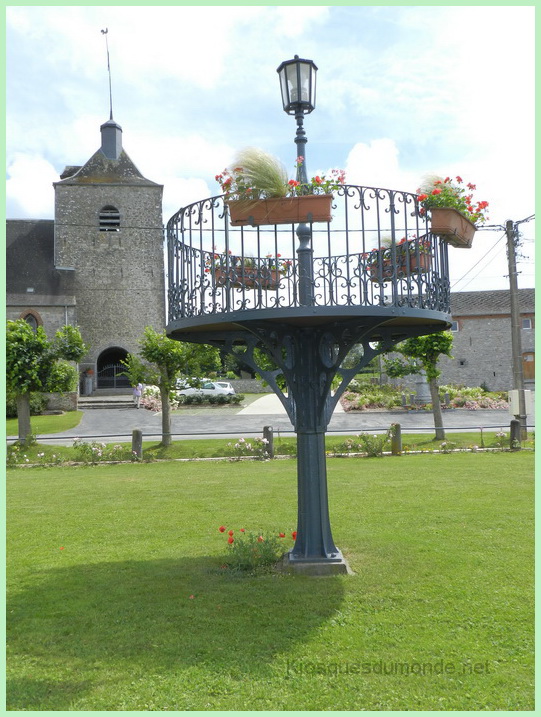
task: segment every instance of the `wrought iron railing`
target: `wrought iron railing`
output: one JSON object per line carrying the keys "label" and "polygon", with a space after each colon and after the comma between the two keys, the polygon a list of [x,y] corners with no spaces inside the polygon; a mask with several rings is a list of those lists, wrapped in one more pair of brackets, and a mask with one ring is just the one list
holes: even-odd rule
{"label": "wrought iron railing", "polygon": [[[415,194],[384,189],[347,185],[336,193],[333,203],[333,218],[330,223],[312,223],[312,266],[313,306],[336,307],[405,307],[450,312],[450,295],[447,244],[430,231],[429,217],[420,215]],[[179,210],[167,224],[169,282],[168,287],[169,321],[200,316],[219,315],[246,309],[272,309],[301,307],[299,292],[300,267],[297,254],[298,240],[294,225],[231,226],[223,195],[197,202]]]}

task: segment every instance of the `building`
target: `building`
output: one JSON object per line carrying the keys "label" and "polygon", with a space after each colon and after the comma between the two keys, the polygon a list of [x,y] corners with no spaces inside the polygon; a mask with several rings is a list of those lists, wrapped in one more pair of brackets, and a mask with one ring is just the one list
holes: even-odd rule
{"label": "building", "polygon": [[[510,292],[505,290],[496,291],[462,292],[452,294],[451,307],[453,322],[452,329],[454,338],[452,351],[453,359],[442,357],[438,365],[442,372],[440,380],[441,384],[460,384],[470,386],[486,386],[491,390],[508,390],[513,388],[513,369],[511,328]],[[526,389],[533,389],[535,380],[535,289],[520,289],[518,293],[520,312],[523,371]]]}
{"label": "building", "polygon": [[49,336],[66,323],[77,325],[89,350],[80,365],[82,374],[92,375],[93,388],[119,388],[127,385],[127,378],[120,375],[122,358],[139,351],[139,341],[146,325],[161,331],[165,326],[164,261],[163,243],[162,186],[143,177],[122,146],[122,129],[112,118],[101,126],[101,146],[83,166],[67,166],[55,186],[55,220],[7,220],[7,319],[24,318],[33,325],[42,325]]}

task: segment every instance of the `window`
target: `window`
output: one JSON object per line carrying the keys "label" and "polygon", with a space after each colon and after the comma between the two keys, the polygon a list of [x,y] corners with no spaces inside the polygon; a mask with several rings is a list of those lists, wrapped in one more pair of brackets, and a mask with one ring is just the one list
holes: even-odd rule
{"label": "window", "polygon": [[38,326],[42,326],[43,322],[40,315],[36,311],[32,310],[28,310],[19,317],[26,321],[35,333],[38,327]]}
{"label": "window", "polygon": [[532,322],[531,318],[523,318],[522,321],[522,329],[531,330],[532,328]]}
{"label": "window", "polygon": [[453,332],[458,332],[459,330],[459,326],[457,321],[452,321],[451,324],[450,331]]}
{"label": "window", "polygon": [[120,228],[120,214],[117,208],[108,204],[100,210],[99,217],[99,228],[101,232],[114,231],[118,232]]}

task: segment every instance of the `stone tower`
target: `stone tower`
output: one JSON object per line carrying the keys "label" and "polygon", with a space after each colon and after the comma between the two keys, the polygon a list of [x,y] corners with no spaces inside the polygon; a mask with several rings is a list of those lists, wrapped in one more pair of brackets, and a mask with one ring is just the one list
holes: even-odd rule
{"label": "stone tower", "polygon": [[67,166],[55,186],[54,264],[57,269],[72,275],[78,325],[90,351],[80,365],[82,370],[92,370],[94,388],[120,388],[127,385],[126,378],[118,375],[122,369],[118,364],[128,354],[139,351],[139,341],[146,325],[161,331],[165,325],[164,264],[162,208],[162,186],[143,177],[122,147],[122,129],[112,118],[101,126],[101,146],[83,167]]}

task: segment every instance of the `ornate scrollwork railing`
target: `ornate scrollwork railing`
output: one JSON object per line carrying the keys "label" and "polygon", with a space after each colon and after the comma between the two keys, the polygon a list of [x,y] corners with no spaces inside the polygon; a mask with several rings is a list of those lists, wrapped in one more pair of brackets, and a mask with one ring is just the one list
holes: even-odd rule
{"label": "ornate scrollwork railing", "polygon": [[[392,190],[346,185],[335,195],[332,222],[312,224],[312,267],[313,305],[329,307],[407,307],[449,312],[450,297],[447,244],[431,233],[427,216],[420,216],[415,194]],[[197,202],[179,210],[169,221],[167,227],[169,282],[168,288],[169,320],[224,314],[241,310],[293,308],[300,306],[298,244],[294,225],[230,226],[227,206],[222,195]]]}

